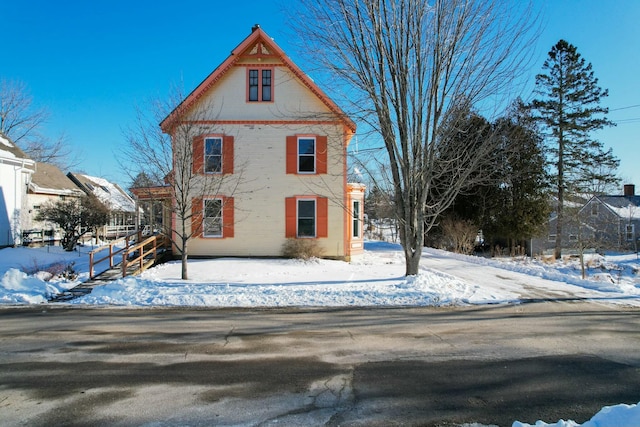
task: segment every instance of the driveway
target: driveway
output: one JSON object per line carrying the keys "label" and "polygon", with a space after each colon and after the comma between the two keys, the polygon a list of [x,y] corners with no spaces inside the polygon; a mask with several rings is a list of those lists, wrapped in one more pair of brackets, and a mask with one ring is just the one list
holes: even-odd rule
{"label": "driveway", "polygon": [[300,426],[456,426],[467,422],[510,427],[514,420],[532,423],[540,419],[553,423],[561,418],[584,422],[606,405],[640,402],[640,310],[583,302],[555,301],[506,306],[480,306],[460,308],[284,309],[115,309],[50,306],[0,309],[0,424],[40,426],[60,425],[171,426]]}

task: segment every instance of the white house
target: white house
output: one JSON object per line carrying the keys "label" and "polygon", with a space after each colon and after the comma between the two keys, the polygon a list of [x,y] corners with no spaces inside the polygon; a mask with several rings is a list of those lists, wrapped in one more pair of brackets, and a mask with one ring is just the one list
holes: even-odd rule
{"label": "white house", "polygon": [[22,227],[27,211],[27,187],[35,170],[35,162],[27,157],[8,137],[0,132],[0,248],[21,244]]}

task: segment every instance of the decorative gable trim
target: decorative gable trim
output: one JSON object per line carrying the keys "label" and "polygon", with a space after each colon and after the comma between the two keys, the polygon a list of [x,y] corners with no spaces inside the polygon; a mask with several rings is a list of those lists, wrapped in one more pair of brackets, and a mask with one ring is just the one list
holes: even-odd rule
{"label": "decorative gable trim", "polygon": [[[295,65],[268,35],[260,27],[254,27],[252,33],[233,50],[228,58],[219,66],[193,91],[159,124],[164,133],[170,133],[175,125],[180,121],[181,117],[193,107],[197,101],[203,97],[243,56],[253,56],[258,60],[265,55],[277,58],[314,94],[338,117],[350,134],[355,134],[356,125],[300,68]],[[255,48],[255,54],[251,54]]]}

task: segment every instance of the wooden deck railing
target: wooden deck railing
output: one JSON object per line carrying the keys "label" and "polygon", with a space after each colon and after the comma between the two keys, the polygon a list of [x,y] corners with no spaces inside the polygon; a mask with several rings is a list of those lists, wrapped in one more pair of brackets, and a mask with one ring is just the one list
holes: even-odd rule
{"label": "wooden deck railing", "polygon": [[128,248],[122,255],[122,262],[121,267],[122,273],[122,277],[126,277],[129,274],[133,275],[138,274],[145,270],[154,264],[158,256],[158,250],[166,247],[165,237],[161,235],[154,235]]}
{"label": "wooden deck railing", "polygon": [[[154,263],[157,258],[160,249],[169,247],[166,236],[162,235],[152,236],[141,242],[141,233],[138,231],[113,241],[108,245],[97,248],[89,253],[89,271],[90,279],[95,278],[99,273],[95,272],[95,266],[108,260],[110,266],[102,271],[113,269],[121,260],[123,276],[124,277],[128,274],[136,274],[143,271]],[[141,267],[133,272],[128,272],[127,266],[137,261]],[[135,254],[137,250],[140,254]],[[108,253],[101,255],[104,252]]]}

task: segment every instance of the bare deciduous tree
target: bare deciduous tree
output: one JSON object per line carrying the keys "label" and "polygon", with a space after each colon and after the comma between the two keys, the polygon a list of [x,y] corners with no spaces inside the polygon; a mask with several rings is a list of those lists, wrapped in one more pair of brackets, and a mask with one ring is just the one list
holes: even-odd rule
{"label": "bare deciduous tree", "polygon": [[78,164],[78,156],[74,156],[72,151],[68,146],[65,135],[53,140],[41,133],[41,129],[49,118],[49,112],[44,108],[35,108],[32,104],[33,100],[25,83],[17,81],[10,81],[2,79],[0,83],[0,131],[11,138],[31,159],[40,162],[54,164],[64,171]]}
{"label": "bare deciduous tree", "polygon": [[458,139],[447,138],[447,129],[455,129],[461,113],[493,97],[499,97],[518,75],[518,70],[524,63],[528,35],[534,24],[528,8],[516,10],[512,2],[497,0],[436,0],[432,2],[413,0],[304,0],[301,10],[307,10],[295,22],[308,53],[313,52],[311,59],[349,89],[347,100],[355,117],[373,129],[382,140],[389,158],[389,171],[396,200],[395,214],[400,224],[400,236],[406,259],[406,275],[417,274],[422,250],[424,234],[435,224],[440,213],[451,204],[459,192],[477,172],[489,154],[495,141],[488,139],[458,145]]}
{"label": "bare deciduous tree", "polygon": [[[205,133],[213,133],[211,126],[202,124],[205,118],[210,117],[206,103],[202,103],[193,110],[174,115],[174,108],[180,104],[184,98],[181,91],[176,90],[166,99],[157,99],[150,102],[147,109],[137,108],[136,123],[124,131],[128,144],[119,157],[120,163],[131,179],[143,174],[154,183],[167,183],[165,188],[171,200],[170,209],[173,217],[169,237],[181,256],[182,266],[182,279],[188,279],[188,244],[191,239],[203,233],[203,224],[201,208],[194,206],[194,200],[203,200],[206,196],[218,194],[233,195],[242,179],[242,166],[236,163],[232,174],[222,169],[217,173],[206,173],[194,166],[194,160],[198,163],[204,163],[204,153],[194,149],[194,138]],[[230,201],[224,200],[219,210],[225,210]],[[154,198],[153,188],[149,188],[148,198]],[[173,120],[165,121],[172,113]],[[160,123],[166,124],[162,129]]]}

